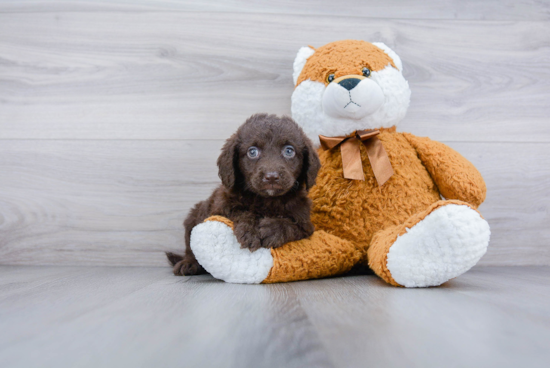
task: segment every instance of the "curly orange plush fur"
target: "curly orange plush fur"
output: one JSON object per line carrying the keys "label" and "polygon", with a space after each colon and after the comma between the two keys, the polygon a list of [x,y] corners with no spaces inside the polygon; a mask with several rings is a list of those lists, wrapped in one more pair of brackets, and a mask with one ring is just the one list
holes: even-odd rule
{"label": "curly orange plush fur", "polygon": [[[441,194],[450,199],[456,199],[478,205],[485,199],[486,188],[482,177],[472,164],[446,145],[426,138],[419,138],[407,133],[396,133],[395,128],[383,129],[378,137],[383,143],[395,173],[383,187],[379,187],[372,171],[365,147],[361,145],[361,153],[365,177],[365,181],[343,179],[341,154],[339,150],[319,151],[322,167],[319,173],[316,186],[312,188],[310,195],[313,201],[312,220],[317,228],[352,241],[359,247],[365,249],[369,246],[373,236],[376,232],[393,225],[397,225],[441,199]],[[440,194],[440,187],[445,192]]]}

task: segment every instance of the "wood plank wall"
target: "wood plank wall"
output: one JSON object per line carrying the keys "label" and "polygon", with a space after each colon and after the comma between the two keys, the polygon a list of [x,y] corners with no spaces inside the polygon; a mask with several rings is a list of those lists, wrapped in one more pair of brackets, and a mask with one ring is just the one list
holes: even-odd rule
{"label": "wood plank wall", "polygon": [[292,62],[298,48],[305,45],[320,46],[331,41],[349,38],[385,42],[403,58],[405,75],[413,91],[410,111],[398,129],[445,142],[471,160],[480,169],[488,184],[488,200],[479,208],[492,227],[491,246],[481,265],[550,265],[550,26],[550,3],[538,1],[372,1],[177,1],[0,1],[0,264],[115,265],[166,265],[162,251],[182,249],[183,231],[181,223],[191,205],[207,196],[218,183],[215,161],[224,139],[248,116],[256,112],[290,114]]}

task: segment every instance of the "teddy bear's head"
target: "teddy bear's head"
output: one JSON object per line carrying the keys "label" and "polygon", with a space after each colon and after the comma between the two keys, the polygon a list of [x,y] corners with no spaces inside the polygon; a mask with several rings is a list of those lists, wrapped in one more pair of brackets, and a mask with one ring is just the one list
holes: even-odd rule
{"label": "teddy bear's head", "polygon": [[292,97],[292,117],[315,143],[319,144],[318,135],[333,136],[340,136],[349,134],[356,130],[394,127],[405,115],[410,101],[410,89],[402,74],[402,64],[399,56],[383,43],[369,43],[364,41],[344,40],[331,43],[316,49],[309,47],[301,47],[294,62],[294,71],[293,75],[295,87]]}

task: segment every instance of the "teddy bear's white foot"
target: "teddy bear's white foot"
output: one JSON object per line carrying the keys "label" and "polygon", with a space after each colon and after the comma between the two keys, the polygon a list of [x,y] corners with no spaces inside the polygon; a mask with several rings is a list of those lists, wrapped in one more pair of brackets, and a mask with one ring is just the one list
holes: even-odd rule
{"label": "teddy bear's white foot", "polygon": [[465,205],[449,204],[436,209],[402,235],[398,237],[391,247],[387,255],[387,267],[396,282],[406,287],[423,287],[436,286],[462,274],[475,265],[486,252],[490,236],[489,224],[482,218],[478,212]]}
{"label": "teddy bear's white foot", "polygon": [[233,232],[231,227],[221,222],[215,221],[207,221],[192,228],[190,246],[198,262],[215,278],[231,283],[246,283],[248,284],[259,283],[266,279],[273,265],[273,259],[270,249],[261,248],[254,252],[251,252],[247,249],[242,249]]}

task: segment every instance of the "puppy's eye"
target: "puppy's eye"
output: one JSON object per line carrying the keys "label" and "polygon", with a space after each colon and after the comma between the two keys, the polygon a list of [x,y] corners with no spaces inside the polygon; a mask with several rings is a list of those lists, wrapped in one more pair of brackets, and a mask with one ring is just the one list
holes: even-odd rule
{"label": "puppy's eye", "polygon": [[362,72],[363,76],[368,78],[371,74],[371,72],[369,68],[365,67],[362,70]]}
{"label": "puppy's eye", "polygon": [[293,158],[295,155],[295,150],[293,146],[288,145],[284,147],[282,152],[284,157],[289,158]]}
{"label": "puppy's eye", "polygon": [[260,152],[259,148],[253,146],[249,148],[247,152],[247,156],[252,159],[259,157],[260,153]]}
{"label": "puppy's eye", "polygon": [[326,78],[327,83],[331,83],[335,78],[334,74],[329,74]]}

